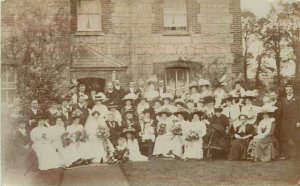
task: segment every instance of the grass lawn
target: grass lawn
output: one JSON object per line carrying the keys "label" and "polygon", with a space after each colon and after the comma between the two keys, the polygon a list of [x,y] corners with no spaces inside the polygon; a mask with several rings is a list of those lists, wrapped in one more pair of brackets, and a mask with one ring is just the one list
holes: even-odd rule
{"label": "grass lawn", "polygon": [[213,161],[209,162],[205,161],[193,162],[186,162],[175,160],[153,160],[148,162],[129,162],[121,165],[123,172],[127,178],[130,185],[135,186],[147,185],[156,186],[173,185],[171,186],[179,185],[177,186],[192,185],[261,185],[297,185],[297,183],[300,178],[300,161],[278,161],[266,163],[239,161],[241,162],[223,161]]}

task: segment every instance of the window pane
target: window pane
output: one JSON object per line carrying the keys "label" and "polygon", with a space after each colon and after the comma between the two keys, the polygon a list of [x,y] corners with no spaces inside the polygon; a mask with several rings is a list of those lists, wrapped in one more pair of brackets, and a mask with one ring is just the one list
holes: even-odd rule
{"label": "window pane", "polygon": [[16,82],[16,73],[15,69],[10,69],[7,71],[8,75],[8,80],[6,81],[11,82]]}
{"label": "window pane", "polygon": [[175,21],[174,25],[176,25],[178,27],[185,27],[187,26],[187,22],[186,15],[184,14],[178,14],[174,15],[174,23]]}
{"label": "window pane", "polygon": [[168,69],[166,70],[167,82],[167,86],[168,86],[172,89],[170,90],[175,90],[176,88],[176,69]]}
{"label": "window pane", "polygon": [[16,91],[14,90],[8,90],[8,98],[7,96],[8,103],[11,103],[9,104],[13,103],[16,96]]}
{"label": "window pane", "polygon": [[6,74],[6,70],[5,70],[1,72],[1,82],[6,82],[7,81]]}
{"label": "window pane", "polygon": [[164,27],[174,27],[174,29],[168,29],[171,30],[178,30],[177,27],[185,27],[187,26],[186,9],[186,0],[175,0],[177,1],[171,0],[165,0],[164,3]]}
{"label": "window pane", "polygon": [[79,0],[78,3],[78,13],[101,13],[101,2],[97,0]]}
{"label": "window pane", "polygon": [[7,91],[2,89],[1,92],[1,102],[3,103],[7,103],[7,100],[6,95]]}
{"label": "window pane", "polygon": [[101,15],[99,14],[79,14],[78,17],[78,31],[101,31]]}
{"label": "window pane", "polygon": [[6,88],[11,89],[16,89],[16,83],[7,83],[6,86]]}

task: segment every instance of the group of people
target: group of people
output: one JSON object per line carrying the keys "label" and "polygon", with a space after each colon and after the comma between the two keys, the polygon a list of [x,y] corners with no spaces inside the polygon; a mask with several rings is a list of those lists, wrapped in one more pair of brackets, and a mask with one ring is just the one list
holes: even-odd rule
{"label": "group of people", "polygon": [[185,161],[218,158],[233,160],[249,160],[266,162],[279,158],[295,158],[299,156],[300,128],[300,100],[295,96],[291,85],[285,86],[286,96],[279,100],[275,91],[271,91],[264,95],[261,106],[257,104],[257,90],[245,90],[240,82],[236,82],[231,91],[225,91],[221,82],[213,88],[208,80],[202,79],[197,82],[192,82],[189,87],[190,93],[181,95],[174,95],[169,87],[164,87],[164,82],[149,78],[147,82],[147,89],[141,81],[136,89],[134,82],[130,82],[128,90],[123,89],[118,80],[107,84],[106,92],[98,92],[93,89],[86,93],[86,85],[82,84],[71,86],[69,94],[61,97],[60,101],[50,104],[47,110],[41,110],[37,99],[32,99],[31,108],[23,112],[17,107],[12,114],[13,128],[17,131],[14,139],[17,150],[13,151],[19,153],[32,150],[37,158],[38,168],[44,170],[62,167],[70,167],[82,165],[105,163],[122,163],[128,161],[146,161],[157,158],[171,158],[180,159]]}

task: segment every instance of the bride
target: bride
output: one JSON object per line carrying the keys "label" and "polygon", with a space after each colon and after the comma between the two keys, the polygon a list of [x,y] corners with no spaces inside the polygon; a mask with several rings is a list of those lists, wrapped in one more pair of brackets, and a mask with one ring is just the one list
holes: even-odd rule
{"label": "bride", "polygon": [[101,114],[97,111],[93,111],[92,113],[87,120],[85,126],[85,130],[89,138],[90,143],[93,148],[95,158],[93,159],[93,163],[99,163],[103,162],[104,163],[108,161],[109,157],[113,153],[114,149],[112,144],[109,139],[109,134],[107,137],[101,138],[99,135],[99,130],[104,131],[108,131],[108,128],[105,121],[100,115]]}

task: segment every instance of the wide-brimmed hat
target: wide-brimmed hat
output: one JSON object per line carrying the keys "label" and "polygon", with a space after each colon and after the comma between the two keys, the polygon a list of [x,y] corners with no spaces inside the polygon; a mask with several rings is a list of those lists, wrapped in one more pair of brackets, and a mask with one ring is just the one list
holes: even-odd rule
{"label": "wide-brimmed hat", "polygon": [[155,77],[150,77],[147,81],[148,84],[156,84],[157,82],[157,78]]}
{"label": "wide-brimmed hat", "polygon": [[111,102],[107,105],[109,109],[114,108],[118,108],[119,106],[113,102]]}
{"label": "wide-brimmed hat", "polygon": [[176,99],[175,102],[175,106],[179,104],[180,105],[183,107],[186,107],[185,101],[182,99]]}
{"label": "wide-brimmed hat", "polygon": [[125,134],[130,133],[134,135],[136,132],[136,130],[134,128],[130,127],[126,128],[124,128],[122,132],[122,134],[127,135]]}
{"label": "wide-brimmed hat", "polygon": [[198,81],[198,86],[209,86],[210,84],[209,80],[201,79]]}
{"label": "wide-brimmed hat", "polygon": [[217,112],[222,112],[223,110],[223,108],[215,108],[214,111]]}
{"label": "wide-brimmed hat", "polygon": [[274,113],[278,108],[276,106],[268,105],[264,105],[263,108],[262,106],[259,112],[259,113],[266,114],[266,113],[269,114]]}
{"label": "wide-brimmed hat", "polygon": [[190,83],[189,88],[190,89],[194,88],[198,88],[198,86],[197,82],[194,81]]}
{"label": "wide-brimmed hat", "polygon": [[210,96],[205,97],[203,98],[204,100],[204,104],[212,103],[216,102],[215,101],[214,97]]}
{"label": "wide-brimmed hat", "polygon": [[168,117],[172,115],[172,113],[169,109],[165,108],[161,110],[156,114],[159,116],[163,116],[161,115],[166,114]]}
{"label": "wide-brimmed hat", "polygon": [[244,99],[251,99],[251,100],[256,98],[257,95],[256,94],[254,91],[252,91],[248,90],[250,91],[245,91],[244,95],[241,97]]}
{"label": "wide-brimmed hat", "polygon": [[132,114],[134,113],[134,110],[132,109],[129,109],[125,110],[125,115],[129,113]]}
{"label": "wide-brimmed hat", "polygon": [[148,108],[146,109],[144,109],[142,113],[144,114],[147,113],[152,114],[152,110]]}
{"label": "wide-brimmed hat", "polygon": [[168,99],[172,100],[174,96],[172,94],[168,93],[163,93],[165,94],[161,95],[161,100]]}
{"label": "wide-brimmed hat", "polygon": [[186,119],[189,117],[189,113],[183,109],[178,109],[177,111],[173,113],[177,118],[179,114],[183,116],[185,120]]}
{"label": "wide-brimmed hat", "polygon": [[137,99],[137,96],[135,94],[131,93],[130,93],[125,96],[124,97],[122,100],[124,101],[131,100],[133,101]]}
{"label": "wide-brimmed hat", "polygon": [[72,83],[69,87],[69,89],[73,89],[74,88],[78,86],[74,84],[73,85]]}
{"label": "wide-brimmed hat", "polygon": [[103,101],[107,100],[107,97],[105,96],[106,95],[101,92],[99,92],[99,93],[95,95],[95,101]]}
{"label": "wide-brimmed hat", "polygon": [[72,112],[71,117],[73,118],[82,116],[81,115],[82,113],[83,112],[78,109],[76,109]]}
{"label": "wide-brimmed hat", "polygon": [[190,114],[190,115],[192,119],[194,115],[197,115],[201,118],[204,114],[204,112],[200,111],[196,110],[198,111],[195,111]]}
{"label": "wide-brimmed hat", "polygon": [[142,100],[146,100],[147,101],[148,100],[145,95],[146,94],[143,93],[139,94],[137,99],[140,101]]}
{"label": "wide-brimmed hat", "polygon": [[245,112],[241,112],[238,118],[240,119],[241,116],[245,116],[248,120],[248,114]]}

